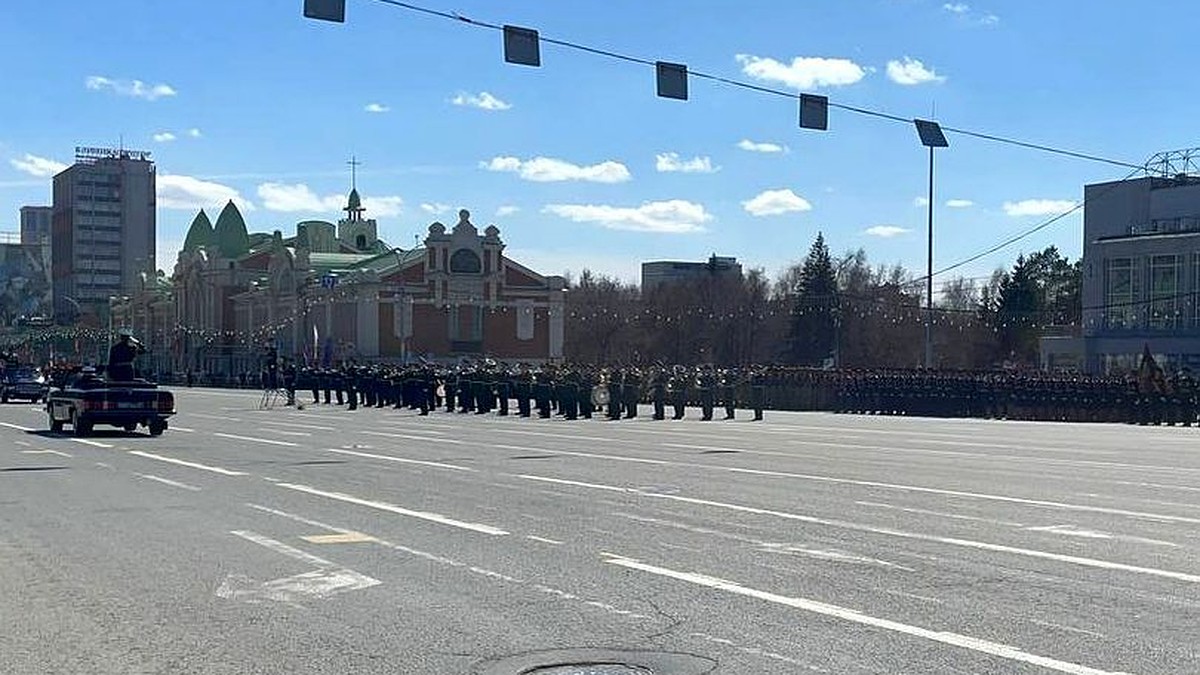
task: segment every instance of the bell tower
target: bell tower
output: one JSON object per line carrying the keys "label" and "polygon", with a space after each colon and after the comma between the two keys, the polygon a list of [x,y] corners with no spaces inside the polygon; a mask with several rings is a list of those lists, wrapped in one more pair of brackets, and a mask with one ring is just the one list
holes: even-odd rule
{"label": "bell tower", "polygon": [[356,186],[356,169],[360,162],[353,156],[348,163],[351,167],[352,179],[352,186],[344,210],[347,216],[340,220],[338,226],[338,239],[345,245],[357,251],[368,252],[375,248],[378,239],[376,220],[364,218],[365,209],[362,205],[361,199]]}

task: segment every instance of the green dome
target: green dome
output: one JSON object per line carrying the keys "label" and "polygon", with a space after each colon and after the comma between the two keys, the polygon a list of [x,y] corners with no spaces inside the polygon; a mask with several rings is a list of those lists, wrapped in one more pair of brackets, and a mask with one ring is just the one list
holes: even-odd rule
{"label": "green dome", "polygon": [[188,229],[183,247],[183,251],[193,251],[203,247],[212,245],[214,238],[213,226],[203,209],[196,216]]}
{"label": "green dome", "polygon": [[214,230],[214,242],[220,255],[226,258],[238,258],[250,251],[250,240],[244,220],[235,204],[230,200],[222,210],[217,220]]}
{"label": "green dome", "polygon": [[356,188],[353,188],[350,193],[348,199],[348,204],[345,210],[350,211],[362,209],[360,196]]}

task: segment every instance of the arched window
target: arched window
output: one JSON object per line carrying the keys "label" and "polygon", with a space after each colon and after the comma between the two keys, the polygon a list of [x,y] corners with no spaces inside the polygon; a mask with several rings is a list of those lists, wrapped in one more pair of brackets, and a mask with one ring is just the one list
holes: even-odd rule
{"label": "arched window", "polygon": [[479,257],[475,252],[468,249],[459,249],[453,253],[450,259],[450,273],[471,273],[476,274],[481,272],[481,262]]}

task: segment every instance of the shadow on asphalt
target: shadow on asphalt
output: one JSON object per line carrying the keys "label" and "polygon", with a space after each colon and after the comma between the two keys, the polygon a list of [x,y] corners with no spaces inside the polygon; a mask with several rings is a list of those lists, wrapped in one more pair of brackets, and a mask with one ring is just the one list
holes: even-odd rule
{"label": "shadow on asphalt", "polygon": [[56,432],[44,429],[26,431],[26,435],[33,435],[41,438],[56,439],[82,438],[97,439],[146,439],[153,438],[146,432],[127,432],[121,429],[113,428],[111,429],[95,429],[83,437],[77,436],[68,431]]}
{"label": "shadow on asphalt", "polygon": [[21,467],[12,467],[0,468],[0,472],[33,472],[48,471],[65,470],[69,468],[65,466],[23,466]]}

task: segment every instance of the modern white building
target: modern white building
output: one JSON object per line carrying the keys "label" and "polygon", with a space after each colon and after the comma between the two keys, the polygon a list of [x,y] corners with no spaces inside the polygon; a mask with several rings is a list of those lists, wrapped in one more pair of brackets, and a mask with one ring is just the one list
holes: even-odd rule
{"label": "modern white building", "polygon": [[20,211],[20,243],[24,245],[43,245],[49,247],[50,243],[52,215],[52,206],[21,206]]}
{"label": "modern white building", "polygon": [[1159,154],[1150,164],[1149,176],[1085,186],[1083,266],[1082,367],[1089,373],[1112,373],[1135,369],[1146,346],[1169,371],[1185,367],[1200,373],[1200,175],[1194,160],[1200,160],[1200,149]]}

